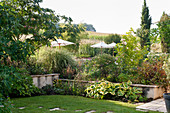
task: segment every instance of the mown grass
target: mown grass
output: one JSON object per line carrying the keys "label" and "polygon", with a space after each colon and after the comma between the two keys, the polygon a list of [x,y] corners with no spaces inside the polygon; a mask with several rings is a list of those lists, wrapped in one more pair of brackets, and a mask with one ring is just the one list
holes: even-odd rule
{"label": "mown grass", "polygon": [[[77,96],[59,95],[51,95],[49,96],[37,96],[33,97],[17,98],[12,99],[14,105],[13,106],[12,112],[15,113],[76,113],[83,113],[91,110],[95,110],[96,112],[97,113],[105,113],[108,111],[112,111],[115,113],[144,113],[140,111],[136,111],[135,107],[137,106],[135,105],[116,101],[106,100],[99,100],[88,98]],[[65,110],[66,111],[61,111],[57,110],[55,111],[50,111],[51,108],[60,108]],[[25,109],[19,109],[19,107],[25,107]],[[83,110],[81,111],[77,111],[77,112],[74,110]],[[155,112],[147,112],[150,113],[157,113]],[[42,106],[42,108],[40,108],[38,107]]]}

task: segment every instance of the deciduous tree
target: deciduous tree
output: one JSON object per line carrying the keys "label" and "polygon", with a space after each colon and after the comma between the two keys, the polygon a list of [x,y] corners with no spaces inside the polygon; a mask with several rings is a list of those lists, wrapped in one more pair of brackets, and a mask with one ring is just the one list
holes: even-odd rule
{"label": "deciduous tree", "polygon": [[[9,59],[16,61],[22,61],[26,60],[26,57],[34,53],[35,50],[41,46],[45,44],[50,45],[49,40],[53,39],[55,41],[54,36],[59,37],[63,34],[62,33],[66,32],[71,35],[75,35],[81,31],[80,29],[77,29],[77,26],[74,26],[71,24],[72,20],[70,17],[61,16],[59,15],[55,15],[54,11],[48,8],[44,8],[40,7],[39,3],[43,1],[41,0],[2,0],[0,3],[0,60],[4,60],[2,61],[5,62]],[[65,24],[65,26],[60,26],[59,21],[63,20]]]}

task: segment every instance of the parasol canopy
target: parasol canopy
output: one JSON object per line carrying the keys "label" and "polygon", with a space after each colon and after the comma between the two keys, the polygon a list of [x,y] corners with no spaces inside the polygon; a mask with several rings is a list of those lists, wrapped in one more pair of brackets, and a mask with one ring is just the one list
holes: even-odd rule
{"label": "parasol canopy", "polygon": [[67,41],[60,39],[55,40],[57,41],[52,41],[51,44],[52,47],[57,46],[59,46],[59,50],[61,45],[62,46],[64,46],[73,44],[75,43]]}
{"label": "parasol canopy", "polygon": [[114,43],[108,44],[108,48],[112,48],[116,46],[116,43],[112,42]]}
{"label": "parasol canopy", "polygon": [[101,48],[101,55],[102,53],[102,48],[109,48],[109,47],[105,42],[102,42],[95,44],[90,47],[97,48]]}
{"label": "parasol canopy", "polygon": [[113,48],[113,57],[114,55],[114,48],[116,45],[116,43],[114,42],[110,43],[112,44],[108,44],[108,48]]}

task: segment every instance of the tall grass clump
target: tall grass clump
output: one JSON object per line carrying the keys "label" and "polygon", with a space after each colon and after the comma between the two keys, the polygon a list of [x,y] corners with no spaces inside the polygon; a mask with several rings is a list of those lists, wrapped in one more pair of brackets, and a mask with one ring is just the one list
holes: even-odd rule
{"label": "tall grass clump", "polygon": [[82,44],[81,46],[80,44],[79,51],[79,56],[85,56],[92,57],[100,53],[100,49],[96,48],[89,47],[93,44]]}
{"label": "tall grass clump", "polygon": [[72,71],[76,72],[75,71],[77,65],[76,61],[72,58],[71,53],[65,50],[58,50],[55,48],[45,47],[43,47],[39,49],[34,56],[31,57],[28,62],[28,66],[27,66],[31,74],[37,74],[54,73],[60,73],[60,74]]}

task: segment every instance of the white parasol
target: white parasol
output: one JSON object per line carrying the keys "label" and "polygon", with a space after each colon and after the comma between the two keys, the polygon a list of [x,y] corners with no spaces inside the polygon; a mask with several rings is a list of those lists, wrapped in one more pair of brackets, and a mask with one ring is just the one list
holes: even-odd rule
{"label": "white parasol", "polygon": [[55,40],[57,41],[52,41],[51,44],[52,48],[54,46],[59,46],[59,50],[60,48],[60,46],[64,46],[72,44],[75,44],[72,42],[67,41],[60,39]]}
{"label": "white parasol", "polygon": [[113,57],[114,55],[114,48],[116,45],[116,43],[112,42],[114,43],[108,44],[108,48],[113,48]]}
{"label": "white parasol", "polygon": [[102,42],[95,44],[90,47],[97,48],[101,48],[101,55],[102,53],[102,48],[109,48],[109,47],[105,42]]}
{"label": "white parasol", "polygon": [[112,42],[114,43],[108,44],[109,48],[112,48],[116,46],[116,43]]}

